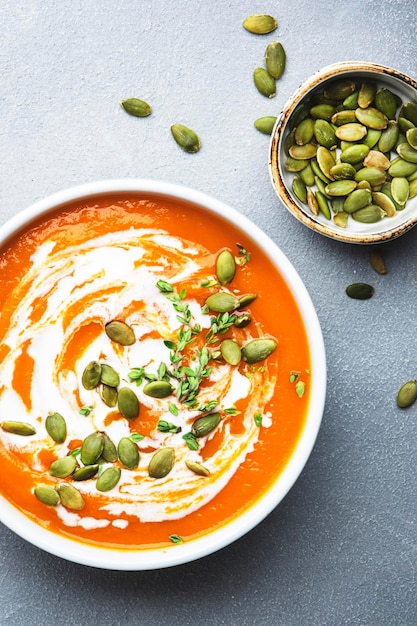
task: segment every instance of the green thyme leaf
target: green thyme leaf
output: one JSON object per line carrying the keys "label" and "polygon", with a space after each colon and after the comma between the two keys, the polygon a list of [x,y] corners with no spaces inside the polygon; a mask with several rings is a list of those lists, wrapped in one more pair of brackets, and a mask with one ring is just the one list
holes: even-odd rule
{"label": "green thyme leaf", "polygon": [[158,280],[156,284],[159,289],[162,293],[170,293],[174,292],[174,288],[172,284],[167,281],[160,279],[162,280]]}
{"label": "green thyme leaf", "polygon": [[136,443],[141,441],[145,438],[144,437],[142,434],[134,432],[135,433],[131,433],[129,438],[134,442]]}
{"label": "green thyme leaf", "polygon": [[296,383],[295,388],[297,394],[300,398],[303,396],[305,389],[305,383],[302,381],[300,380]]}
{"label": "green thyme leaf", "polygon": [[258,412],[255,413],[254,418],[255,425],[258,427],[261,427],[262,425],[262,413],[258,411]]}
{"label": "green thyme leaf", "polygon": [[85,405],[80,408],[79,412],[81,415],[88,416],[91,412],[93,410],[93,406],[92,406]]}
{"label": "green thyme leaf", "polygon": [[189,449],[195,451],[199,449],[199,444],[195,436],[190,432],[189,433],[185,433],[182,437],[186,443]]}
{"label": "green thyme leaf", "polygon": [[160,432],[171,433],[177,433],[181,431],[181,427],[165,420],[159,420],[157,427],[157,428]]}
{"label": "green thyme leaf", "polygon": [[183,540],[179,535],[175,534],[171,534],[169,537],[169,539],[172,543],[177,544],[182,544],[183,542]]}

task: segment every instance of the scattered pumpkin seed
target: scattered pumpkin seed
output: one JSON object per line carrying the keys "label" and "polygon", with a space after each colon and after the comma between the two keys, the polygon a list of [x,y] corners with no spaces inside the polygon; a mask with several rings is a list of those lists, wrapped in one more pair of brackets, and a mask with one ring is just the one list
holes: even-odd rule
{"label": "scattered pumpkin seed", "polygon": [[275,97],[276,93],[276,84],[275,80],[269,73],[266,69],[261,67],[256,67],[253,73],[253,78],[255,86],[261,95],[270,98]]}
{"label": "scattered pumpkin seed", "polygon": [[119,389],[117,398],[118,408],[120,412],[125,418],[129,420],[137,418],[140,410],[139,401],[135,393],[128,387],[123,387]]}
{"label": "scattered pumpkin seed", "polygon": [[106,468],[96,481],[96,487],[98,491],[105,492],[109,491],[115,487],[118,483],[120,479],[121,475],[121,469],[118,467],[112,466],[107,468]]}
{"label": "scattered pumpkin seed", "polygon": [[173,392],[173,388],[171,384],[167,381],[163,380],[154,380],[156,381],[151,381],[146,384],[143,389],[143,392],[147,395],[154,398],[164,398],[170,396]]}
{"label": "scattered pumpkin seed", "polygon": [[81,460],[84,465],[94,465],[101,455],[104,447],[104,438],[102,432],[94,431],[85,438],[81,446],[81,450],[80,455]]}
{"label": "scattered pumpkin seed", "polygon": [[152,457],[149,464],[148,470],[149,476],[157,479],[161,479],[168,475],[172,469],[174,465],[175,459],[175,454],[173,449],[169,447],[165,447],[158,450]]}
{"label": "scattered pumpkin seed", "polygon": [[374,294],[374,289],[371,285],[361,282],[357,283],[350,284],[346,289],[346,293],[350,298],[363,300],[371,298]]}
{"label": "scattered pumpkin seed", "polygon": [[226,339],[221,342],[220,346],[220,350],[223,357],[226,362],[227,363],[234,366],[239,364],[242,357],[241,349],[238,343],[232,339]]}
{"label": "scattered pumpkin seed", "polygon": [[190,460],[186,460],[185,462],[187,467],[196,474],[200,476],[208,477],[210,475],[210,471],[204,466],[200,463],[195,461]]}
{"label": "scattered pumpkin seed", "polygon": [[78,468],[72,475],[72,480],[79,481],[89,480],[97,474],[99,467],[98,463],[93,465],[89,465]]}
{"label": "scattered pumpkin seed", "polygon": [[100,382],[111,387],[117,387],[120,383],[120,379],[119,374],[115,371],[113,367],[107,364],[103,363],[101,366],[101,371]]}
{"label": "scattered pumpkin seed", "polygon": [[39,485],[35,487],[34,492],[35,495],[39,501],[48,506],[56,506],[59,504],[60,500],[57,490],[53,487],[48,485]]}
{"label": "scattered pumpkin seed", "polygon": [[286,63],[286,54],[284,49],[281,43],[277,41],[269,43],[267,47],[265,52],[264,59],[265,65],[268,72],[274,79],[279,79],[285,71]]}
{"label": "scattered pumpkin seed", "polygon": [[273,16],[265,14],[255,14],[247,17],[243,22],[243,27],[248,31],[254,34],[261,34],[259,35],[267,34],[273,31],[277,28],[278,24],[277,20]]}
{"label": "scattered pumpkin seed", "polygon": [[16,434],[22,436],[30,436],[36,434],[36,430],[31,424],[23,422],[15,421],[4,421],[0,423],[0,426],[3,430],[12,434]]}
{"label": "scattered pumpkin seed", "polygon": [[229,249],[223,249],[217,257],[215,265],[216,269],[216,275],[218,280],[220,284],[224,285],[230,283],[233,279],[235,275],[236,271],[236,264],[234,256]]}
{"label": "scattered pumpkin seed", "polygon": [[138,466],[140,458],[139,451],[137,445],[128,437],[122,437],[119,442],[117,450],[120,462],[128,469],[133,469]]}
{"label": "scattered pumpkin seed", "polygon": [[148,103],[143,100],[133,97],[132,98],[128,98],[121,101],[120,104],[125,111],[129,114],[136,117],[145,117],[150,115],[152,111],[151,107]]}
{"label": "scattered pumpkin seed", "polygon": [[105,331],[108,337],[113,341],[121,345],[126,346],[133,345],[136,340],[135,335],[133,329],[129,325],[122,321],[118,320],[114,320],[105,324]]}
{"label": "scattered pumpkin seed", "polygon": [[402,408],[406,408],[412,405],[417,399],[417,380],[410,380],[402,385],[398,392],[397,397],[397,403],[398,407]]}
{"label": "scattered pumpkin seed", "polygon": [[74,510],[81,510],[85,507],[85,502],[83,497],[79,491],[72,485],[68,483],[64,482],[58,486],[58,492],[62,505],[69,509]]}
{"label": "scattered pumpkin seed", "polygon": [[47,432],[53,440],[57,443],[62,443],[66,440],[67,430],[66,422],[61,414],[55,412],[47,416],[45,423],[45,427]]}
{"label": "scattered pumpkin seed", "polygon": [[197,438],[206,436],[210,433],[217,427],[221,420],[220,413],[214,412],[196,419],[193,423],[191,429],[191,433]]}
{"label": "scattered pumpkin seed", "polygon": [[276,122],[277,118],[276,116],[264,116],[256,119],[254,123],[255,128],[262,133],[267,135],[271,135]]}
{"label": "scattered pumpkin seed", "polygon": [[171,127],[171,132],[173,137],[176,142],[185,152],[190,153],[195,153],[199,151],[201,147],[201,142],[199,137],[196,132],[182,124],[173,124]]}
{"label": "scattered pumpkin seed", "polygon": [[101,455],[105,462],[113,463],[116,462],[118,458],[117,449],[115,445],[108,435],[103,431],[103,449]]}
{"label": "scattered pumpkin seed", "polygon": [[70,455],[58,459],[52,462],[49,468],[49,475],[59,478],[64,478],[69,476],[73,473],[77,466],[77,462],[74,456]]}
{"label": "scattered pumpkin seed", "polygon": [[235,296],[227,292],[216,292],[208,297],[205,302],[205,305],[211,310],[215,312],[230,312],[238,308],[239,304],[239,299]]}
{"label": "scattered pumpkin seed", "polygon": [[102,367],[100,363],[96,361],[91,361],[85,368],[82,375],[82,383],[83,387],[87,390],[91,390],[95,389],[98,385],[100,381],[101,377],[101,373]]}
{"label": "scattered pumpkin seed", "polygon": [[370,254],[370,263],[373,269],[379,274],[383,275],[387,274],[387,269],[380,249],[371,249]]}
{"label": "scattered pumpkin seed", "polygon": [[100,397],[103,401],[109,408],[114,408],[117,404],[118,392],[116,387],[113,387],[105,384],[101,384],[99,388],[99,393]]}
{"label": "scattered pumpkin seed", "polygon": [[277,343],[273,339],[265,338],[260,338],[249,341],[242,349],[242,355],[244,360],[249,364],[253,364],[263,360],[270,356],[277,347]]}

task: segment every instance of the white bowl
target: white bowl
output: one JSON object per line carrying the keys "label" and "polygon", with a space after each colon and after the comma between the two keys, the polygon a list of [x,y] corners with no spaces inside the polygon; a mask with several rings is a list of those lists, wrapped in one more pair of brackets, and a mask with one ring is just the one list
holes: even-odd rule
{"label": "white bowl", "polygon": [[232,521],[200,538],[167,548],[136,550],[102,548],[76,541],[47,530],[30,519],[1,495],[0,520],[13,531],[35,546],[67,560],[95,567],[117,570],[146,570],[169,567],[195,560],[218,550],[236,540],[259,524],[281,501],[298,478],[312,450],[319,428],[324,407],[326,387],[326,361],[322,335],[316,313],[308,293],[296,271],[282,252],[259,228],[237,211],[219,201],[199,192],[173,184],[149,180],[111,180],[87,184],[57,193],[38,202],[16,215],[0,228],[0,244],[26,227],[33,221],[46,216],[64,203],[103,194],[147,192],[186,201],[203,207],[206,212],[238,226],[241,231],[255,242],[267,253],[273,264],[289,286],[303,318],[310,350],[312,370],[310,399],[306,418],[302,433],[291,457],[269,491],[261,496],[257,502]]}
{"label": "white bowl", "polygon": [[347,227],[343,228],[323,216],[321,211],[317,216],[313,214],[307,205],[299,201],[292,188],[293,174],[287,171],[284,166],[287,159],[285,140],[290,131],[292,115],[298,106],[310,100],[313,95],[320,93],[332,82],[341,79],[351,79],[359,85],[363,81],[373,81],[379,87],[387,87],[404,101],[417,102],[417,82],[408,76],[397,70],[372,63],[356,62],[343,62],[328,66],[317,72],[304,82],[290,98],[278,118],[271,136],[269,163],[271,181],[278,196],[285,206],[297,219],[310,228],[326,236],[345,242],[363,244],[381,243],[399,236],[411,229],[417,222],[417,196],[408,200],[405,209],[398,211],[394,217],[385,217],[376,223],[368,224],[359,223],[349,219]]}

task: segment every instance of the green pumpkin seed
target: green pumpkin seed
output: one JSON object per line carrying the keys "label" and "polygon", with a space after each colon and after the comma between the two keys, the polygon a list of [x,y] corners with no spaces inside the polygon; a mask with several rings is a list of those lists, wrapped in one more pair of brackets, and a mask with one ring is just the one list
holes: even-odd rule
{"label": "green pumpkin seed", "polygon": [[237,316],[235,322],[234,320],[234,325],[235,327],[240,329],[244,328],[249,325],[252,320],[252,318],[249,314],[245,313],[244,314]]}
{"label": "green pumpkin seed", "polygon": [[406,134],[407,130],[415,128],[415,124],[406,118],[400,115],[398,118],[398,124],[401,130]]}
{"label": "green pumpkin seed", "polygon": [[356,172],[355,179],[357,183],[358,183],[364,180],[368,181],[373,187],[381,185],[385,182],[386,178],[386,173],[378,168],[372,167],[363,167]]}
{"label": "green pumpkin seed", "polygon": [[304,169],[300,171],[299,176],[306,186],[312,186],[314,183],[314,179],[315,181],[314,173],[311,164],[308,164]]}
{"label": "green pumpkin seed", "polygon": [[172,469],[174,465],[175,459],[175,454],[172,448],[167,447],[159,449],[152,457],[149,464],[148,470],[149,476],[157,479],[161,479],[168,475]]}
{"label": "green pumpkin seed", "polygon": [[221,342],[220,346],[220,350],[223,357],[226,362],[227,363],[234,366],[240,362],[242,356],[241,351],[239,344],[235,341],[231,339],[226,339]]}
{"label": "green pumpkin seed", "polygon": [[314,134],[314,121],[310,118],[306,118],[300,122],[300,124],[296,127],[294,135],[295,143],[298,145],[304,145],[311,142],[313,138]]}
{"label": "green pumpkin seed", "polygon": [[391,186],[391,182],[385,182],[382,186],[380,191],[390,199],[394,205],[396,209],[397,210],[401,210],[404,208],[403,206],[398,204],[394,199],[392,195]]}
{"label": "green pumpkin seed", "polygon": [[134,419],[138,417],[140,408],[138,399],[136,395],[129,387],[123,387],[119,389],[117,398],[118,408],[120,412],[125,418],[129,420]]}
{"label": "green pumpkin seed", "polygon": [[274,79],[279,79],[285,71],[286,63],[286,54],[284,49],[281,43],[276,41],[269,44],[266,49],[265,53],[264,58],[265,65],[268,72]]}
{"label": "green pumpkin seed", "polygon": [[314,175],[321,179],[323,182],[327,184],[331,182],[323,173],[320,168],[316,160],[317,159],[312,159],[311,162],[311,167]]}
{"label": "green pumpkin seed", "polygon": [[171,126],[171,132],[173,137],[176,142],[185,152],[190,153],[195,153],[199,151],[201,147],[201,142],[199,136],[191,129],[181,124],[175,124]]}
{"label": "green pumpkin seed", "polygon": [[221,251],[216,260],[216,275],[218,280],[220,284],[224,285],[230,283],[233,279],[235,275],[236,271],[236,264],[235,259],[232,253],[227,249]]}
{"label": "green pumpkin seed", "polygon": [[326,185],[325,189],[326,193],[330,196],[344,196],[350,194],[356,187],[358,183],[353,180],[337,180]]}
{"label": "green pumpkin seed", "polygon": [[343,102],[343,106],[345,109],[354,110],[358,107],[358,103],[359,91],[355,90],[349,95],[345,98]]}
{"label": "green pumpkin seed", "polygon": [[339,126],[350,123],[355,123],[356,119],[355,110],[342,110],[340,111],[336,111],[332,116],[330,122],[335,125]]}
{"label": "green pumpkin seed", "polygon": [[336,225],[340,227],[345,228],[347,227],[348,219],[349,215],[346,213],[342,211],[343,212],[339,212],[333,216],[333,220]]}
{"label": "green pumpkin seed", "polygon": [[67,431],[66,422],[62,415],[58,413],[53,413],[48,415],[45,422],[45,427],[47,432],[53,440],[57,443],[62,443],[66,440]]}
{"label": "green pumpkin seed", "polygon": [[301,121],[309,116],[309,110],[307,102],[302,102],[297,105],[291,115],[289,120],[289,124],[291,129],[295,129],[295,128]]}
{"label": "green pumpkin seed", "polygon": [[195,461],[190,460],[186,460],[185,462],[187,467],[196,474],[200,476],[208,477],[210,475],[210,471],[200,463]]}
{"label": "green pumpkin seed", "polygon": [[322,119],[316,119],[314,122],[314,136],[318,144],[330,149],[334,148],[337,142],[337,140],[333,126],[327,121]]}
{"label": "green pumpkin seed", "polygon": [[364,283],[360,282],[358,283],[354,283],[350,285],[346,288],[346,293],[350,298],[363,300],[371,298],[374,294],[374,289],[371,285]]}
{"label": "green pumpkin seed", "polygon": [[107,492],[114,488],[118,483],[120,479],[121,475],[121,469],[115,466],[106,468],[96,481],[96,487],[98,491],[103,492]]}
{"label": "green pumpkin seed", "polygon": [[235,296],[227,292],[218,292],[211,295],[206,299],[205,303],[207,307],[211,310],[215,312],[230,312],[238,308],[239,304],[239,299]]}
{"label": "green pumpkin seed", "polygon": [[97,474],[99,467],[98,463],[93,465],[89,465],[81,467],[74,472],[72,476],[72,480],[79,481],[89,480]]}
{"label": "green pumpkin seed", "polygon": [[240,310],[248,306],[256,300],[257,296],[257,294],[253,293],[247,293],[245,294],[244,294],[238,298],[239,303],[237,308]]}
{"label": "green pumpkin seed", "polygon": [[58,493],[55,488],[47,485],[38,485],[34,490],[35,495],[39,501],[48,506],[56,506],[59,504],[60,500]]}
{"label": "green pumpkin seed", "polygon": [[327,202],[326,197],[321,191],[316,191],[316,194],[315,194],[319,210],[324,216],[327,219],[331,219],[331,212]]}
{"label": "green pumpkin seed", "polygon": [[191,428],[191,432],[194,436],[198,438],[206,436],[212,432],[219,424],[221,420],[220,413],[214,412],[196,419],[193,423]]}
{"label": "green pumpkin seed", "polygon": [[414,198],[417,194],[417,178],[409,182],[409,199]]}
{"label": "green pumpkin seed", "polygon": [[291,157],[288,157],[285,162],[284,166],[286,170],[286,171],[290,172],[295,173],[299,172],[305,169],[305,167],[309,164],[308,160],[295,159]]}
{"label": "green pumpkin seed", "polygon": [[405,205],[408,199],[409,195],[409,184],[406,178],[402,177],[394,177],[391,182],[391,191],[394,201],[401,205]]}
{"label": "green pumpkin seed", "polygon": [[378,274],[383,275],[387,274],[387,269],[382,255],[380,249],[372,249],[370,253],[370,263],[372,267]]}
{"label": "green pumpkin seed", "polygon": [[379,140],[383,131],[375,129],[369,128],[368,127],[367,133],[365,137],[362,142],[364,144],[371,148],[375,146]]}
{"label": "green pumpkin seed", "polygon": [[36,434],[36,430],[31,424],[23,422],[15,421],[4,421],[0,423],[0,427],[5,431],[12,434],[16,434],[22,436],[30,436]]}
{"label": "green pumpkin seed", "polygon": [[413,128],[406,131],[406,139],[408,143],[413,149],[417,150],[417,128]]}
{"label": "green pumpkin seed", "polygon": [[83,497],[79,491],[73,486],[67,483],[61,483],[58,488],[58,492],[62,505],[67,508],[73,510],[81,510],[85,507],[85,502]]}
{"label": "green pumpkin seed", "polygon": [[389,153],[393,149],[396,144],[398,140],[400,130],[398,124],[395,120],[390,120],[387,125],[386,129],[382,131],[380,138],[377,146],[379,151],[383,153]]}
{"label": "green pumpkin seed", "polygon": [[365,109],[370,106],[374,99],[376,94],[376,86],[374,83],[365,81],[361,84],[358,95],[358,108]]}
{"label": "green pumpkin seed", "polygon": [[385,213],[387,217],[391,217],[395,216],[396,212],[396,207],[393,201],[389,196],[382,192],[372,192],[372,203],[380,207]]}
{"label": "green pumpkin seed", "polygon": [[409,162],[405,160],[400,157],[396,157],[392,162],[388,170],[388,174],[393,177],[407,177],[413,174],[417,169],[417,164]]}
{"label": "green pumpkin seed", "polygon": [[307,201],[307,192],[306,185],[302,179],[298,176],[294,176],[292,183],[292,187],[293,191],[296,196],[302,203],[306,203]]}
{"label": "green pumpkin seed", "polygon": [[370,204],[372,200],[372,194],[370,190],[366,189],[354,189],[346,198],[344,202],[343,208],[344,212],[349,214],[354,212]]}
{"label": "green pumpkin seed", "polygon": [[356,89],[356,83],[348,79],[340,79],[342,80],[337,80],[329,84],[324,90],[324,94],[328,99],[343,100],[350,96]]}
{"label": "green pumpkin seed", "polygon": [[350,164],[354,164],[361,163],[367,155],[371,149],[367,145],[363,144],[354,144],[347,147],[341,152],[340,156],[340,160]]}
{"label": "green pumpkin seed", "polygon": [[173,388],[171,384],[167,381],[161,380],[154,380],[156,381],[151,381],[144,386],[143,391],[148,396],[155,398],[165,398],[169,396],[173,393]]}
{"label": "green pumpkin seed", "polygon": [[[397,152],[400,157],[405,160],[412,163],[417,163],[417,150],[413,149],[409,143],[403,142],[397,146]],[[415,130],[417,131],[417,127]]]}
{"label": "green pumpkin seed", "polygon": [[370,150],[366,157],[364,159],[362,164],[366,167],[375,167],[382,170],[387,170],[390,166],[390,161],[384,154],[377,150]]}
{"label": "green pumpkin seed", "polygon": [[242,348],[242,355],[245,361],[249,364],[253,364],[263,360],[270,356],[277,347],[277,343],[273,339],[265,338],[253,339]]}
{"label": "green pumpkin seed", "polygon": [[302,145],[294,145],[289,149],[289,153],[292,158],[298,160],[307,160],[312,158],[316,155],[317,149],[317,145],[313,143],[310,143]]}
{"label": "green pumpkin seed", "polygon": [[84,465],[91,465],[95,464],[101,455],[104,447],[104,438],[102,433],[95,431],[87,436],[84,440],[81,447],[81,452],[80,456],[81,460]]}
{"label": "green pumpkin seed", "polygon": [[118,393],[117,388],[102,384],[99,389],[99,393],[100,397],[105,404],[110,408],[116,407],[117,403]]}
{"label": "green pumpkin seed", "polygon": [[120,104],[125,111],[129,114],[136,117],[145,117],[150,115],[152,111],[151,107],[148,103],[143,100],[133,97],[132,98],[128,98],[121,101]]}
{"label": "green pumpkin seed", "polygon": [[415,126],[417,126],[417,104],[414,102],[408,102],[404,104],[403,105],[400,112],[400,116],[405,118],[411,122]]}
{"label": "green pumpkin seed", "polygon": [[323,146],[319,146],[317,149],[316,159],[319,166],[324,175],[331,180],[333,180],[333,177],[330,172],[331,168],[335,166],[335,158],[330,150]]}
{"label": "green pumpkin seed", "polygon": [[140,458],[139,451],[137,445],[128,437],[124,437],[120,439],[118,446],[118,454],[120,462],[128,469],[133,469],[138,466]]}
{"label": "green pumpkin seed", "polygon": [[52,462],[49,468],[50,475],[59,478],[64,478],[69,476],[73,473],[77,466],[77,462],[74,456],[70,455],[65,457],[60,458]]}
{"label": "green pumpkin seed", "polygon": [[254,125],[256,129],[262,133],[270,136],[277,120],[277,116],[264,116],[255,120]]}
{"label": "green pumpkin seed", "polygon": [[417,399],[417,380],[412,380],[403,384],[398,392],[397,397],[397,403],[398,407],[402,408],[406,408],[412,405]]}
{"label": "green pumpkin seed", "polygon": [[83,387],[87,390],[92,390],[96,388],[100,381],[101,375],[101,371],[102,367],[100,363],[96,361],[91,361],[86,367],[83,372],[82,377],[82,383]]}
{"label": "green pumpkin seed", "polygon": [[354,179],[356,174],[356,170],[352,164],[344,162],[341,162],[331,167],[329,172],[330,176],[333,180]]}
{"label": "green pumpkin seed", "polygon": [[276,85],[275,80],[268,72],[265,68],[259,67],[254,70],[253,75],[254,84],[259,92],[264,96],[269,98],[275,97],[276,93]]}
{"label": "green pumpkin seed", "polygon": [[101,455],[105,462],[113,463],[117,461],[118,457],[116,446],[107,434],[103,432],[103,449]]}
{"label": "green pumpkin seed", "polygon": [[335,107],[329,104],[321,103],[310,108],[310,114],[313,119],[320,119],[325,120],[329,122],[334,114],[335,112]]}
{"label": "green pumpkin seed", "polygon": [[360,108],[356,109],[355,114],[357,119],[360,123],[366,127],[378,130],[382,130],[386,128],[388,123],[388,119],[382,112],[377,109],[373,107],[369,107],[365,109]]}
{"label": "green pumpkin seed", "polygon": [[124,322],[119,320],[113,320],[105,325],[105,331],[108,337],[113,341],[121,345],[126,346],[133,345],[136,340],[134,333],[131,327]]}
{"label": "green pumpkin seed", "polygon": [[340,126],[336,128],[335,133],[336,137],[341,140],[351,142],[359,141],[364,138],[367,133],[366,126],[359,123],[349,123]]}
{"label": "green pumpkin seed", "polygon": [[368,224],[375,223],[381,220],[385,215],[384,211],[378,206],[373,204],[367,206],[352,213],[352,218],[356,221]]}
{"label": "green pumpkin seed", "polygon": [[389,120],[394,120],[397,108],[397,103],[396,99],[394,95],[389,89],[385,88],[381,88],[376,91],[375,97],[375,107],[383,113]]}
{"label": "green pumpkin seed", "polygon": [[313,215],[317,216],[318,214],[319,216],[319,209],[317,200],[314,192],[309,188],[307,190],[307,203]]}
{"label": "green pumpkin seed", "polygon": [[273,16],[265,14],[255,14],[246,18],[243,22],[243,27],[248,31],[254,34],[267,34],[273,31],[277,28],[278,24],[277,20]]}
{"label": "green pumpkin seed", "polygon": [[111,387],[117,387],[120,383],[120,379],[119,375],[112,366],[103,363],[101,366],[101,373],[100,382]]}

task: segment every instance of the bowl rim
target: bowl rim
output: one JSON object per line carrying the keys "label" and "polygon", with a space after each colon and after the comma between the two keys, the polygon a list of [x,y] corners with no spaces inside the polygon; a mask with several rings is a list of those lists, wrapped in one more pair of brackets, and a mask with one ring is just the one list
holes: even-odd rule
{"label": "bowl rim", "polygon": [[271,182],[277,194],[291,214],[311,229],[330,238],[347,243],[364,244],[384,243],[400,236],[407,232],[417,224],[417,212],[407,218],[401,223],[391,227],[389,226],[380,232],[376,233],[355,233],[333,227],[332,223],[326,224],[318,220],[313,214],[303,210],[294,199],[287,188],[281,173],[279,154],[285,131],[286,124],[297,105],[307,94],[324,81],[357,72],[367,73],[371,74],[376,73],[387,76],[405,84],[415,90],[417,100],[417,81],[401,71],[390,67],[375,63],[356,61],[344,61],[328,65],[316,71],[299,86],[285,104],[275,123],[271,136],[269,147],[269,173]]}
{"label": "bowl rim", "polygon": [[33,220],[46,215],[65,203],[94,196],[124,193],[147,193],[178,198],[196,205],[238,227],[268,254],[277,270],[288,284],[302,316],[310,350],[311,366],[311,384],[309,402],[304,427],[291,457],[275,482],[256,502],[239,516],[203,536],[181,544],[161,548],[132,550],[123,548],[98,547],[59,535],[42,527],[15,507],[4,496],[0,495],[0,521],[18,535],[33,545],[63,559],[80,564],[103,569],[134,571],[160,569],[187,563],[218,551],[240,538],[260,523],[283,499],[299,477],[313,449],[321,423],[326,397],[326,360],[323,336],[315,308],[306,287],[292,264],[277,245],[251,220],[230,206],[204,193],[185,186],[152,179],[108,179],[84,184],[59,191],[36,202],[12,217],[0,227],[0,246],[8,238]]}

